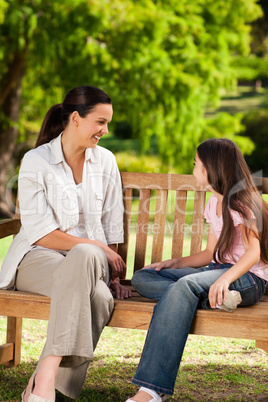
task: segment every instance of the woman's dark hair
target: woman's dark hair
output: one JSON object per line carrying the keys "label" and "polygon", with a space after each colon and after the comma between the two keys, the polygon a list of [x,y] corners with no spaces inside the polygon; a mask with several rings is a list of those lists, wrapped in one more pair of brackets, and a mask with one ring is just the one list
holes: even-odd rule
{"label": "woman's dark hair", "polygon": [[223,196],[222,207],[223,227],[214,251],[214,261],[226,262],[223,256],[227,254],[232,255],[232,247],[234,243],[235,230],[232,218],[230,213],[230,209],[234,210],[240,213],[243,218],[246,229],[246,236],[250,235],[248,230],[252,230],[260,242],[261,258],[265,263],[268,263],[268,250],[267,246],[268,240],[268,206],[261,196],[257,189],[245,160],[239,148],[235,143],[228,139],[209,139],[200,144],[197,149],[197,153],[207,172],[208,178],[208,182],[215,191]]}
{"label": "woman's dark hair", "polygon": [[47,113],[42,124],[36,143],[36,147],[49,142],[60,134],[68,124],[70,116],[74,111],[77,111],[81,117],[86,117],[94,108],[98,104],[112,104],[110,97],[103,91],[97,87],[89,86],[80,86],[71,90],[66,96],[62,104],[57,104],[51,107]]}

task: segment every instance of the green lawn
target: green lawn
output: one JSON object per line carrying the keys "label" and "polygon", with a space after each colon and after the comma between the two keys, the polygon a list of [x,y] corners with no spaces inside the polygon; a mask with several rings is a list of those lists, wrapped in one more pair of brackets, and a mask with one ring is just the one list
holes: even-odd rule
{"label": "green lawn", "polygon": [[[260,349],[256,349],[254,341],[204,337],[191,335],[188,339],[181,366],[177,379],[174,396],[169,398],[170,401],[268,401],[268,355]],[[147,331],[120,329],[105,327],[95,353],[95,358],[90,365],[84,386],[79,401],[107,402],[106,401],[122,402],[136,392],[136,387],[130,383],[138,364]],[[12,369],[0,366],[0,401],[18,401],[21,393],[35,367],[45,341],[47,323],[43,321],[24,319],[23,328],[22,357],[22,364]],[[0,317],[0,342],[4,342],[5,319]],[[58,393],[58,401],[69,401]]]}

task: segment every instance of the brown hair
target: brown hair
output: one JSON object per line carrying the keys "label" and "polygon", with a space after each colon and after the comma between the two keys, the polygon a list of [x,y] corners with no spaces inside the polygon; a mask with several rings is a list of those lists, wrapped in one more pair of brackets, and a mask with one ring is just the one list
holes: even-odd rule
{"label": "brown hair", "polygon": [[[230,209],[237,211],[242,215],[246,229],[246,235],[249,235],[249,230],[253,230],[260,242],[261,258],[265,263],[268,263],[268,250],[267,246],[268,240],[268,206],[261,196],[257,189],[245,160],[239,148],[235,143],[228,139],[217,139],[213,138],[205,141],[198,146],[197,153],[207,172],[208,177],[208,181],[212,188],[223,196],[222,208],[223,226],[222,230],[214,251],[214,260],[224,263],[224,253],[232,254],[232,247],[234,240],[235,230],[230,212]],[[253,227],[252,222],[253,216],[254,215],[254,222],[257,228],[257,232]]]}
{"label": "brown hair", "polygon": [[81,117],[86,117],[94,108],[98,104],[112,104],[110,97],[105,92],[98,88],[91,86],[80,86],[71,90],[66,96],[63,103],[52,106],[47,113],[42,124],[36,143],[36,147],[49,142],[60,134],[68,124],[70,116],[74,111],[77,111]]}

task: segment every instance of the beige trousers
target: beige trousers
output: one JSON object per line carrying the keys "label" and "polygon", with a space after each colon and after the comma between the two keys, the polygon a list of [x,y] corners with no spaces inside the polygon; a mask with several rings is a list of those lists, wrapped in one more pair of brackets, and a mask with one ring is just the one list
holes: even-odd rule
{"label": "beige trousers", "polygon": [[51,297],[51,304],[46,343],[36,369],[37,373],[41,360],[45,357],[51,355],[63,356],[56,380],[56,388],[65,395],[76,399],[80,395],[89,362],[93,357],[93,353],[103,329],[110,317],[114,305],[111,293],[107,285],[109,280],[109,272],[107,259],[105,254],[99,247],[88,244],[81,244],[74,247],[68,252],[59,252],[47,249],[34,249],[27,253],[18,268],[16,286],[18,290],[34,292]]}

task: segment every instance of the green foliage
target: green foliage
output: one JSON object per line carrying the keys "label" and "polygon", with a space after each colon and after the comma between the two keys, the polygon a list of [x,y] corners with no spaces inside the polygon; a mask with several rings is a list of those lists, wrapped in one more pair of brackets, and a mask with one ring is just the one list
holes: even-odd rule
{"label": "green foliage", "polygon": [[255,149],[250,156],[246,156],[246,160],[250,167],[253,172],[256,172],[262,170],[264,176],[268,176],[267,150],[268,148],[268,109],[256,110],[248,112],[244,117],[242,121],[245,128],[243,135],[249,137],[256,145]]}
{"label": "green foliage", "polygon": [[138,155],[135,153],[123,152],[115,153],[116,158],[118,166],[120,171],[125,172],[137,172],[160,173],[170,173],[175,172],[173,168],[167,164],[163,164],[160,159],[156,156],[142,155]]}
{"label": "green foliage", "polygon": [[[163,162],[168,165],[185,166],[193,156],[196,147],[210,132],[217,136],[222,135],[222,127],[215,121],[205,120],[204,115],[208,103],[217,106],[220,98],[218,89],[232,85],[236,76],[231,64],[232,54],[245,55],[249,52],[250,34],[249,23],[261,15],[261,10],[254,0],[197,0],[193,2],[186,0],[140,0],[70,0],[49,2],[45,0],[10,0],[6,9],[0,13],[0,61],[3,66],[0,76],[0,91],[10,74],[10,67],[16,56],[25,54],[26,72],[23,82],[20,128],[21,139],[26,139],[30,129],[34,131],[35,123],[38,127],[47,109],[53,104],[61,102],[66,92],[77,85],[89,84],[101,87],[108,92],[113,101],[115,112],[114,123],[124,121],[132,127],[133,136],[140,139],[143,150],[149,149],[153,134],[157,139],[157,146]],[[230,117],[228,135],[234,135],[235,122]]]}
{"label": "green foliage", "polygon": [[122,121],[124,122],[117,121],[115,125],[114,132],[115,137],[123,139],[131,139],[132,137],[132,128],[130,124],[126,122]]}
{"label": "green foliage", "polygon": [[263,58],[252,55],[247,57],[243,56],[238,56],[233,59],[232,65],[234,69],[235,73],[237,79],[242,80],[248,80],[250,81],[260,79],[260,80],[268,78],[268,59]]}

